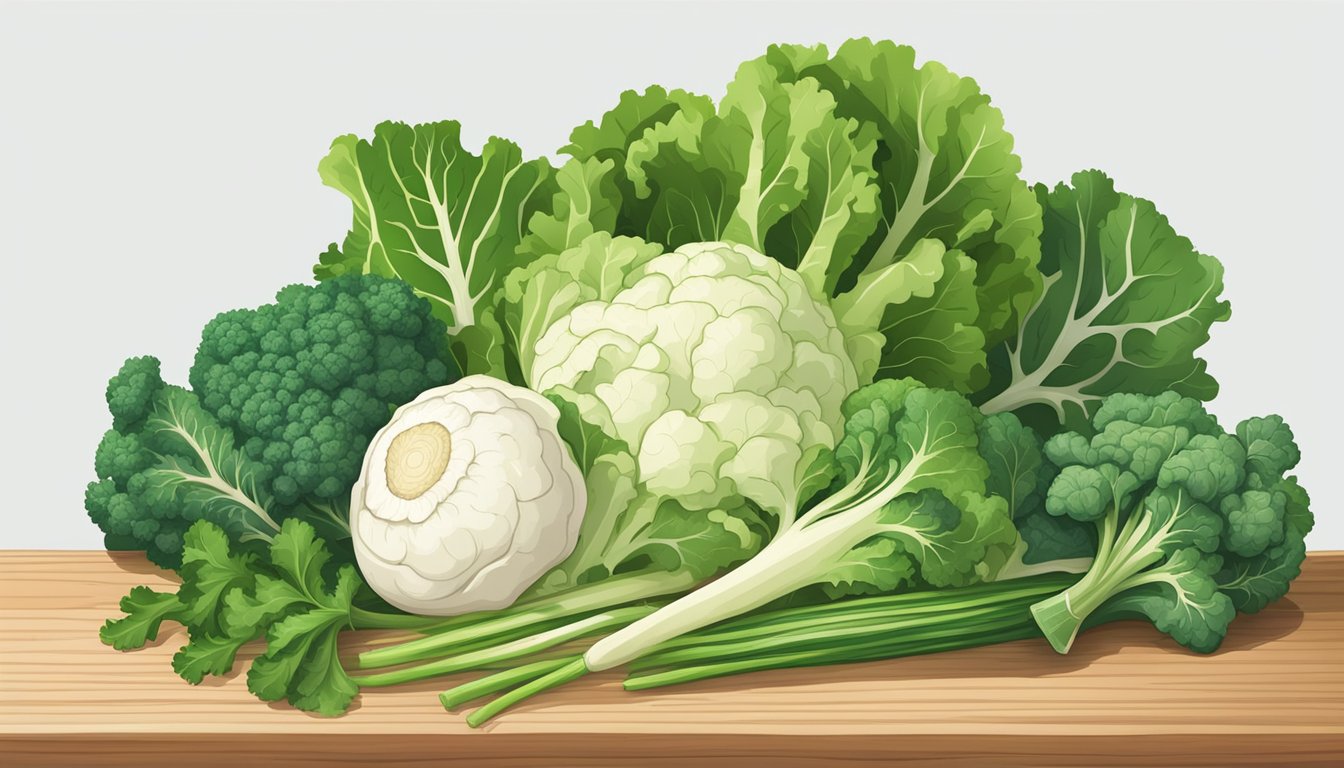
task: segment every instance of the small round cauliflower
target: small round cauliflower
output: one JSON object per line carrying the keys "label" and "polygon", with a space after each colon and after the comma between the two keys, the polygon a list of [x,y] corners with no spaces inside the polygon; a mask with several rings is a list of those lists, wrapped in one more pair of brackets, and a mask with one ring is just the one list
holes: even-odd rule
{"label": "small round cauliflower", "polygon": [[352,490],[350,524],[358,565],[370,586],[388,602],[404,610],[422,615],[450,615],[509,606],[536,579],[566,557],[575,545],[587,500],[583,476],[557,432],[558,410],[552,403],[534,392],[479,374],[426,392],[397,410],[390,423],[375,435],[367,451],[362,471]]}
{"label": "small round cauliflower", "polygon": [[687,509],[712,509],[746,498],[785,520],[797,513],[802,477],[813,455],[833,447],[842,430],[841,402],[858,387],[857,375],[830,307],[813,299],[798,274],[746,246],[712,242],[687,245],[654,258],[633,270],[613,300],[584,302],[551,324],[536,344],[530,384],[538,391],[552,391],[575,403],[586,420],[628,443],[638,462],[640,479],[653,493],[674,497]]}

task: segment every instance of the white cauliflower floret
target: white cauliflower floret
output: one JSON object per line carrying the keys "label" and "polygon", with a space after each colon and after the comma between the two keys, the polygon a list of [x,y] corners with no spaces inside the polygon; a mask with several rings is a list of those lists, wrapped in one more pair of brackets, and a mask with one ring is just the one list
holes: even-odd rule
{"label": "white cauliflower floret", "polygon": [[508,606],[539,577],[573,551],[587,501],[583,477],[557,431],[558,409],[538,393],[485,376],[470,376],[448,386],[428,390],[398,410],[370,444],[361,474],[352,491],[351,527],[358,566],[371,587],[391,604],[417,614],[449,615]]}
{"label": "white cauliflower floret", "polygon": [[629,444],[638,461],[639,479],[652,491],[677,498],[686,508],[711,509],[745,498],[778,515],[791,516],[801,501],[779,477],[798,472],[810,451],[832,448],[842,432],[841,403],[858,385],[856,372],[829,306],[814,300],[798,274],[746,246],[699,242],[656,257],[636,269],[611,301],[589,301],[554,321],[535,344],[530,383],[536,391],[553,391],[574,402],[585,419]]}

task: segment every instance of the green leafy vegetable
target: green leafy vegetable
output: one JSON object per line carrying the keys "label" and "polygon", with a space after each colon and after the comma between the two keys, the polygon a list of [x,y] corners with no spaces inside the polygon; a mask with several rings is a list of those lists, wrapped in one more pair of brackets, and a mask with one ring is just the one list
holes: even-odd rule
{"label": "green leafy vegetable", "polygon": [[139,648],[156,639],[163,620],[174,620],[182,605],[175,594],[156,592],[147,586],[136,586],[121,600],[119,606],[125,615],[118,619],[109,619],[100,630],[100,638],[104,643],[122,651]]}
{"label": "green leafy vegetable", "polygon": [[[1061,470],[1049,488],[1044,507],[1051,514],[1097,530],[1097,556],[1084,578],[1061,594],[1036,604],[1032,610],[1047,639],[1060,652],[1068,651],[1084,622],[1095,612],[1103,619],[1140,615],[1190,649],[1207,653],[1217,648],[1236,610],[1253,611],[1285,593],[1304,556],[1300,542],[1312,523],[1305,496],[1292,478],[1284,477],[1298,459],[1291,431],[1278,417],[1244,421],[1234,434],[1224,433],[1197,400],[1169,392],[1156,396],[1120,394],[1105,398],[1094,417],[1092,437],[1070,432],[1054,436],[1046,445],[1046,454]],[[1287,508],[1300,504],[1291,517]]]}
{"label": "green leafy vegetable", "polygon": [[1005,339],[1039,290],[1040,207],[1023,181],[1002,118],[972,81],[952,74],[933,62],[916,69],[911,49],[863,40],[846,43],[829,59],[825,47],[773,46],[764,57],[743,64],[718,106],[696,97],[653,89],[642,95],[630,93],[598,124],[579,128],[567,150],[577,159],[613,163],[606,204],[619,206],[614,233],[637,236],[673,248],[692,242],[724,241],[746,245],[796,269],[816,297],[836,297],[836,318],[847,333],[860,378],[914,376],[933,385],[971,392],[988,382],[985,348]]}
{"label": "green leafy vegetable", "polygon": [[[352,600],[361,582],[353,566],[341,566],[331,591],[320,574],[329,555],[310,526],[291,521],[270,547],[270,561],[278,577],[258,576],[257,592],[265,602],[239,603],[254,613],[271,610],[260,606],[284,604],[283,617],[266,627],[266,651],[254,661],[248,672],[248,688],[260,698],[269,701],[286,699],[296,707],[326,715],[338,714],[347,708],[358,689],[345,672],[338,657],[337,636],[343,628],[353,626],[351,614]],[[233,635],[249,632],[235,625]]]}
{"label": "green leafy vegetable", "polygon": [[847,346],[862,374],[879,379],[915,376],[931,385],[970,391],[979,387],[985,378],[984,332],[976,325],[980,312],[975,284],[975,263],[960,250],[946,250],[938,240],[926,239],[915,244],[905,258],[862,279],[854,289],[836,297],[832,304],[838,321],[848,332]]}
{"label": "green leafy vegetable", "polygon": [[105,434],[95,453],[95,470],[101,479],[89,485],[84,502],[91,518],[107,534],[109,548],[143,547],[152,561],[166,567],[179,567],[184,558],[184,534],[195,520],[207,520],[227,530],[239,540],[269,539],[280,527],[270,512],[269,475],[266,467],[254,462],[236,446],[232,433],[203,408],[194,393],[164,384],[159,373],[159,361],[151,357],[130,358],[108,385],[108,400],[115,427]]}
{"label": "green leafy vegetable", "polygon": [[788,212],[799,205],[807,193],[808,170],[812,160],[803,147],[815,132],[836,130],[833,97],[820,91],[814,80],[799,84],[780,83],[773,68],[760,60],[743,64],[714,115],[683,109],[637,138],[628,149],[625,168],[638,198],[647,202],[638,209],[641,216],[633,221],[637,233],[672,248],[696,241],[726,240],[764,251],[766,234]]}
{"label": "green leafy vegetable", "polygon": [[1047,492],[1059,469],[1044,456],[1042,439],[1011,412],[987,415],[978,427],[979,449],[990,470],[986,485],[989,493],[1006,500],[1019,537],[1018,547],[1012,558],[993,571],[993,577],[1001,579],[1023,576],[1036,565],[1053,570],[1085,571],[1096,548],[1095,533],[1088,527],[1070,525],[1047,513],[1043,504]]}
{"label": "green leafy vegetable", "polygon": [[404,284],[372,275],[353,275],[314,286],[290,286],[280,291],[274,304],[222,313],[205,326],[190,374],[191,391],[164,383],[155,357],[130,358],[108,384],[107,401],[114,421],[95,453],[97,480],[88,487],[84,501],[90,517],[106,533],[109,549],[145,549],[152,562],[174,569],[183,563],[183,535],[194,522],[205,519],[225,530],[232,542],[270,541],[286,517],[301,517],[340,538],[348,538],[347,503],[371,435],[388,420],[389,409],[454,376],[441,324]]}
{"label": "green leafy vegetable", "polygon": [[[591,183],[590,188],[606,189],[608,203],[616,208],[617,220],[614,234],[637,235],[643,231],[637,222],[647,221],[649,204],[636,195],[626,162],[629,147],[643,136],[649,129],[664,125],[676,115],[682,113],[707,117],[714,113],[714,106],[708,98],[679,90],[668,91],[655,85],[642,92],[628,91],[621,94],[617,105],[596,122],[590,121],[574,129],[566,146],[561,151],[586,164],[601,163],[609,166],[608,174],[614,186],[605,188]],[[591,209],[600,211],[603,206],[594,203]],[[554,248],[554,253],[564,249]]]}
{"label": "green leafy vegetable", "polygon": [[973,80],[955,75],[935,61],[916,67],[914,49],[889,42],[855,39],[842,44],[831,58],[794,47],[773,47],[765,59],[799,81],[812,77],[834,98],[838,115],[855,120],[878,141],[874,159],[881,214],[876,228],[850,263],[835,263],[833,267],[851,275],[874,274],[906,257],[919,240],[930,237],[967,254],[976,264],[981,329],[991,344],[1010,334],[1013,321],[1039,289],[1035,267],[1039,253],[1040,213],[1027,185],[1017,176],[1021,167],[1001,114]]}
{"label": "green leafy vegetable", "polygon": [[262,556],[231,546],[224,529],[202,520],[186,531],[182,583],[175,595],[137,586],[120,604],[126,616],[106,622],[100,634],[103,642],[123,651],[136,649],[156,639],[163,621],[174,621],[187,627],[189,640],[172,659],[175,672],[194,685],[208,675],[223,675],[232,671],[239,648],[262,637],[267,645],[248,670],[249,690],[264,700],[286,700],[300,709],[326,715],[343,713],[358,690],[340,663],[336,641],[340,632],[349,628],[428,628],[432,620],[366,610],[354,605],[362,583],[353,565],[340,565],[332,587],[324,575],[332,555],[310,524],[292,518],[284,522]]}
{"label": "green leafy vegetable", "polygon": [[523,262],[516,252],[533,212],[546,212],[550,202],[551,167],[543,160],[524,161],[518,146],[501,138],[489,138],[479,156],[462,147],[460,123],[448,121],[413,126],[389,121],[376,126],[372,142],[350,135],[339,137],[318,168],[324,183],[348,196],[354,207],[354,221],[342,246],[332,245],[314,269],[319,280],[347,274],[373,274],[403,279],[432,304],[435,313],[453,333],[476,322],[480,306],[507,272]]}
{"label": "green leafy vegetable", "polygon": [[1177,234],[1150,202],[1117,192],[1111,180],[1097,171],[1075,174],[1072,185],[1036,189],[1046,213],[1041,266],[1047,287],[1022,318],[1014,338],[997,348],[994,358],[994,381],[984,395],[986,412],[1015,410],[1032,425],[1052,433],[1058,425],[1081,430],[1108,393],[1127,392],[1155,395],[1167,390],[1208,401],[1217,393],[1217,385],[1194,352],[1207,340],[1211,324],[1229,318],[1229,305],[1218,298],[1222,290],[1222,269],[1217,261],[1194,250],[1189,241]]}
{"label": "green leafy vegetable", "polygon": [[589,236],[600,231],[610,232],[615,228],[619,196],[613,161],[594,158],[583,160],[573,158],[558,169],[554,180],[557,190],[554,194],[552,205],[553,213],[538,212],[533,216],[526,235],[519,247],[522,253],[535,257],[561,253],[578,245]]}

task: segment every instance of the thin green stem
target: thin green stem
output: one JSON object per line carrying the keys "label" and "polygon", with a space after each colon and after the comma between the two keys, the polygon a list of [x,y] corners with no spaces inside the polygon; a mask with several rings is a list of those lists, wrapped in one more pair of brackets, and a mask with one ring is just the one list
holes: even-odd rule
{"label": "thin green stem", "polygon": [[559,658],[543,660],[512,668],[466,683],[454,687],[440,694],[440,700],[445,708],[450,710],[468,702],[521,684],[538,678],[569,664],[573,657],[567,656]]}
{"label": "thin green stem", "polygon": [[666,642],[652,653],[656,654],[680,647],[693,647],[740,639],[758,634],[771,635],[787,633],[795,627],[809,629],[821,625],[829,626],[841,622],[862,621],[903,616],[930,609],[946,612],[962,607],[1017,600],[1034,600],[1056,593],[1078,580],[1073,574],[1053,573],[950,590],[928,590],[870,597],[862,597],[804,607],[792,607],[740,617]]}
{"label": "thin green stem", "polygon": [[794,634],[761,634],[736,642],[680,649],[662,654],[648,660],[650,664],[677,664],[727,656],[777,653],[784,649],[805,650],[816,646],[831,647],[855,640],[881,635],[897,637],[909,632],[972,618],[986,621],[997,618],[1026,615],[1029,604],[1009,604],[956,612],[940,611],[875,623],[855,622],[814,628],[804,633]]}
{"label": "thin green stem", "polygon": [[628,607],[594,615],[566,625],[499,645],[491,644],[487,647],[423,664],[351,678],[361,687],[377,687],[401,684],[484,667],[527,656],[576,639],[626,625],[656,611],[658,606],[629,606]]}
{"label": "thin green stem", "polygon": [[[597,612],[585,615],[552,620],[529,626],[516,629],[506,633],[455,645],[451,652],[440,657],[409,665],[402,665],[396,670],[382,668],[377,674],[422,666],[427,663],[449,658],[458,659],[465,656],[495,649],[521,641],[536,638],[552,631],[589,618]],[[483,662],[473,669],[484,669],[504,665],[504,662]],[[541,654],[540,650],[528,655]]]}
{"label": "thin green stem", "polygon": [[1043,596],[1054,592],[1039,588],[953,601],[944,605],[901,609],[898,613],[889,610],[835,611],[836,615],[801,623],[786,622],[738,631],[731,640],[704,643],[678,649],[652,653],[631,667],[637,669],[738,655],[771,653],[781,649],[806,650],[814,646],[835,647],[857,642],[867,637],[886,636],[902,642],[926,629],[954,625],[973,626],[975,622],[1012,618],[1029,621],[1029,606]]}
{"label": "thin green stem", "polygon": [[642,573],[628,576],[617,577],[589,586],[558,594],[516,611],[511,610],[482,621],[473,622],[397,645],[372,650],[359,654],[360,669],[373,669],[410,663],[438,657],[459,645],[496,637],[514,631],[534,627],[544,622],[683,591],[695,585],[695,580],[688,574]]}
{"label": "thin green stem", "polygon": [[957,626],[951,637],[914,642],[888,643],[884,646],[872,643],[859,646],[750,657],[688,666],[628,677],[623,685],[626,690],[642,690],[749,672],[781,668],[839,664],[888,659],[982,646],[1039,636],[1039,632],[1028,618],[987,630],[982,626]]}
{"label": "thin green stem", "polygon": [[581,655],[570,658],[567,663],[555,670],[510,691],[492,700],[475,711],[465,719],[472,728],[478,727],[510,707],[544,691],[566,684],[583,676],[589,671]]}
{"label": "thin green stem", "polygon": [[417,630],[431,627],[440,620],[436,618],[405,614],[393,614],[378,612],[352,606],[350,614],[353,628],[358,629],[404,629]]}

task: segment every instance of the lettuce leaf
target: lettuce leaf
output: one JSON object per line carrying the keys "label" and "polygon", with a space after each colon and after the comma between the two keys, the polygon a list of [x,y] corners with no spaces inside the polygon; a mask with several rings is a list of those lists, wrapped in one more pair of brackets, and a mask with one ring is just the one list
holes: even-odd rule
{"label": "lettuce leaf", "polygon": [[[691,242],[722,240],[745,244],[797,270],[817,298],[835,299],[837,316],[853,343],[861,379],[910,376],[967,393],[987,384],[986,348],[1008,336],[1017,318],[1039,291],[1040,206],[1017,174],[1020,166],[999,113],[971,80],[957,77],[933,62],[916,69],[911,49],[861,40],[845,44],[831,57],[824,46],[771,46],[764,56],[742,64],[720,103],[652,87],[642,94],[629,93],[598,123],[580,127],[566,150],[580,161],[613,163],[604,176],[591,164],[585,194],[596,211],[618,205],[614,234],[639,237],[672,248]],[[604,188],[601,206],[592,196]]]}
{"label": "lettuce leaf", "polygon": [[477,156],[462,146],[460,123],[448,121],[413,126],[389,121],[376,126],[372,142],[350,135],[337,138],[318,168],[323,182],[346,195],[355,206],[352,226],[340,248],[333,244],[314,268],[315,277],[324,279],[352,272],[402,278],[432,304],[452,334],[476,323],[480,304],[487,302],[498,282],[514,267],[527,262],[517,251],[534,213],[550,213],[555,193],[550,165],[543,159],[525,161],[517,144],[493,136]]}
{"label": "lettuce leaf", "polygon": [[982,396],[985,412],[1013,411],[1046,435],[1064,427],[1084,432],[1105,395],[1117,392],[1155,395],[1168,390],[1206,401],[1217,393],[1217,384],[1195,353],[1208,338],[1211,325],[1230,316],[1230,305],[1222,299],[1222,266],[1214,259],[1195,250],[1189,240],[1179,235],[1151,202],[1116,191],[1113,181],[1097,170],[1075,174],[1070,185],[1036,189],[1046,213],[1041,267],[1046,289],[1023,316],[1014,338],[999,345],[992,358],[992,384]]}

